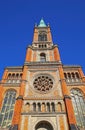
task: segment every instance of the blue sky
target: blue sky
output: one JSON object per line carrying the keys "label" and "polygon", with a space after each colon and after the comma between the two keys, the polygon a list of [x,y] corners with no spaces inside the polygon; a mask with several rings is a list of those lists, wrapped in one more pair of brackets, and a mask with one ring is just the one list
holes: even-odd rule
{"label": "blue sky", "polygon": [[33,33],[34,24],[37,23],[38,25],[40,20],[43,16],[45,22],[50,24],[53,37],[53,42],[58,44],[61,56],[62,62],[63,64],[70,65],[81,65],[83,69],[83,70],[85,74],[85,0],[35,0],[0,0],[0,80],[2,75],[2,74],[6,66],[20,66],[24,64],[26,49],[27,45],[32,43]]}

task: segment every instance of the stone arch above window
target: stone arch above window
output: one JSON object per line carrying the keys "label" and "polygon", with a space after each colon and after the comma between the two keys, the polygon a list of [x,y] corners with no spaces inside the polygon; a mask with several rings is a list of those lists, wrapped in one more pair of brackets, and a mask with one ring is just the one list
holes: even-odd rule
{"label": "stone arch above window", "polygon": [[47,121],[42,121],[38,122],[36,126],[35,125],[35,130],[53,130],[53,126]]}

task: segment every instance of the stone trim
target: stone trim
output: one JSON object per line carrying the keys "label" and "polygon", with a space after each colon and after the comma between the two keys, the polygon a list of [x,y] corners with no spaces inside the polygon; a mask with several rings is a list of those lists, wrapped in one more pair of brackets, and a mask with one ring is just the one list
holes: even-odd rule
{"label": "stone trim", "polygon": [[24,65],[31,66],[35,66],[33,67],[37,66],[36,67],[39,65],[40,66],[47,66],[51,65],[51,67],[54,65],[58,66],[56,65],[62,65],[61,61],[57,61],[49,62],[51,61],[47,61],[45,62],[25,62]]}
{"label": "stone trim", "polygon": [[63,69],[67,69],[74,68],[81,68],[81,66],[79,65],[63,65]]}
{"label": "stone trim", "polygon": [[15,99],[18,100],[23,100],[23,97],[24,96],[20,95]]}
{"label": "stone trim", "polygon": [[67,95],[64,95],[64,99],[70,99],[71,101],[71,97]]}
{"label": "stone trim", "polygon": [[40,117],[41,115],[45,116],[49,115],[50,116],[63,115],[63,114],[66,115],[66,112],[60,111],[62,112],[26,112],[28,113],[24,112],[20,114],[23,115],[30,115],[35,116],[36,115]]}
{"label": "stone trim", "polygon": [[52,97],[39,97],[35,96],[32,96],[28,97],[24,97],[23,100],[49,100],[49,101],[53,100],[57,101],[58,100],[63,100],[63,97],[57,97],[55,98],[51,96]]}

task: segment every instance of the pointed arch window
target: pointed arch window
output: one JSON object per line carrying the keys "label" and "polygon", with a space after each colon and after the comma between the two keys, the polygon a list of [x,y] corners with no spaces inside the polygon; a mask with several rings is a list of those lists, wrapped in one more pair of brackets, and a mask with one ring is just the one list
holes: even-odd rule
{"label": "pointed arch window", "polygon": [[85,99],[83,93],[78,89],[72,89],[71,92],[72,101],[75,115],[77,123],[78,126],[82,128],[85,128]]}
{"label": "pointed arch window", "polygon": [[45,62],[46,60],[46,54],[45,53],[41,53],[40,56],[40,60],[41,62]]}
{"label": "pointed arch window", "polygon": [[40,33],[38,36],[38,41],[47,41],[47,34],[45,33]]}
{"label": "pointed arch window", "polygon": [[16,92],[14,90],[10,90],[6,92],[3,103],[2,109],[0,115],[0,124],[1,128],[9,128],[11,124],[12,118],[14,107],[15,102],[16,98]]}

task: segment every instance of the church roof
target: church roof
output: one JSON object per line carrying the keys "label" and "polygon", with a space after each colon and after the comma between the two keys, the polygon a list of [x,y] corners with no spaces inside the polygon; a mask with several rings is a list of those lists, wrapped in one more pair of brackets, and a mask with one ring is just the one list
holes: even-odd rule
{"label": "church roof", "polygon": [[43,17],[40,21],[39,25],[37,26],[40,27],[46,27],[46,25],[43,19]]}

